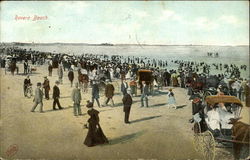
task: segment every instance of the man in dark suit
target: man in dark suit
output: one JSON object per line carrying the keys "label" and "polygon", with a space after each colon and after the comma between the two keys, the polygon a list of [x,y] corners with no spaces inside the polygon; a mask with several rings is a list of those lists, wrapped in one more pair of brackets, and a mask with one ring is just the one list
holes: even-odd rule
{"label": "man in dark suit", "polygon": [[59,100],[60,96],[60,90],[58,86],[60,83],[61,82],[57,81],[56,80],[55,85],[53,88],[53,100],[54,98],[53,105],[53,110],[56,110],[55,105],[56,107],[56,103],[59,109],[63,109],[60,104]]}
{"label": "man in dark suit", "polygon": [[51,63],[50,63],[48,67],[49,75],[50,76],[52,76],[53,67]]}
{"label": "man in dark suit", "polygon": [[109,79],[108,79],[106,80],[107,84],[105,88],[105,95],[107,99],[106,100],[105,105],[107,105],[110,100],[111,100],[113,107],[114,105],[113,97],[114,95],[114,91],[115,89],[112,83],[111,84]]}
{"label": "man in dark suit", "polygon": [[126,94],[128,87],[128,82],[127,84],[126,79],[124,79],[123,81],[122,79],[121,87],[121,91],[123,94],[124,96]]}
{"label": "man in dark suit", "polygon": [[24,62],[24,73],[25,75],[28,74],[28,62],[27,58]]}
{"label": "man in dark suit", "polygon": [[44,78],[43,89],[44,87],[45,97],[48,101],[49,99],[49,94],[50,86],[49,81],[46,75]]}
{"label": "man in dark suit", "polygon": [[99,87],[96,80],[92,81],[93,84],[92,85],[92,102],[94,105],[94,101],[95,99],[98,105],[99,108],[100,106],[99,97],[100,99],[99,92]]}
{"label": "man in dark suit", "polygon": [[71,87],[72,87],[74,78],[74,74],[73,69],[70,69],[68,73],[68,77],[71,83]]}
{"label": "man in dark suit", "polygon": [[23,86],[24,90],[24,95],[26,98],[27,94],[27,89],[30,84],[31,86],[31,81],[29,77],[29,74],[26,79],[24,81],[24,88]]}
{"label": "man in dark suit", "polygon": [[126,95],[124,95],[122,100],[123,102],[124,107],[123,110],[125,113],[125,117],[124,122],[126,123],[130,123],[129,120],[129,118],[131,106],[133,102],[132,98],[130,94],[130,90],[128,88],[127,93],[124,94]]}

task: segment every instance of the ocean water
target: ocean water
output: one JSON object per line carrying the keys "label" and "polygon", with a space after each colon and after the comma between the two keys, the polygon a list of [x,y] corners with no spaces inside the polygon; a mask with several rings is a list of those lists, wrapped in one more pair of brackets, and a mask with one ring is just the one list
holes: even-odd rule
{"label": "ocean water", "polygon": [[[94,46],[78,45],[74,45],[57,44],[53,45],[43,45],[23,46],[19,46],[27,49],[31,48],[38,51],[57,53],[64,53],[78,55],[85,53],[100,54],[112,55],[131,56],[147,57],[165,60],[181,60],[201,62],[205,62],[209,64],[216,63],[229,64],[244,65],[248,65],[247,71],[242,71],[243,77],[249,77],[249,46],[190,46],[192,45],[186,46],[178,46],[180,45],[172,46],[139,46],[129,45],[107,46]],[[207,56],[207,52],[219,52],[219,58],[209,57]],[[172,68],[176,67],[175,64],[171,64],[168,66]]]}

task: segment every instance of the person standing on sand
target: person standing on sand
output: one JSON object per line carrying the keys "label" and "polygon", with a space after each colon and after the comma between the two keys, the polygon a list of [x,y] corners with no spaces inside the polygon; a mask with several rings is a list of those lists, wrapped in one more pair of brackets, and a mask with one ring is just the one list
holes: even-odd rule
{"label": "person standing on sand", "polygon": [[43,89],[44,87],[45,97],[48,101],[49,99],[49,94],[50,86],[49,81],[46,75],[44,78]]}
{"label": "person standing on sand", "polygon": [[89,110],[87,112],[90,117],[88,120],[88,125],[85,125],[86,128],[88,128],[88,132],[86,137],[83,143],[87,146],[90,147],[100,144],[110,143],[108,141],[108,140],[104,134],[100,125],[99,122],[100,121],[99,118],[98,113],[99,115],[99,111],[93,109],[93,103],[88,101],[86,106]]}
{"label": "person standing on sand", "polygon": [[23,85],[24,91],[24,96],[27,97],[27,90],[28,86],[32,85],[31,84],[31,81],[29,77],[29,74],[26,79],[24,81],[24,87]]}
{"label": "person standing on sand", "polygon": [[114,100],[113,102],[114,91],[115,89],[112,83],[111,84],[109,79],[106,80],[107,84],[105,87],[105,95],[107,99],[106,100],[105,104],[106,106],[111,99],[112,105],[114,108]]}
{"label": "person standing on sand", "polygon": [[24,75],[28,74],[28,61],[27,58],[24,62]]}
{"label": "person standing on sand", "polygon": [[125,113],[125,115],[124,122],[128,124],[129,123],[130,123],[129,121],[129,117],[131,108],[131,106],[133,102],[130,91],[130,89],[128,89],[127,92],[123,97],[122,102],[123,100],[123,106],[124,104],[123,110]]}
{"label": "person standing on sand", "polygon": [[71,84],[71,88],[72,87],[74,78],[74,74],[73,69],[70,69],[68,73],[68,77]]}
{"label": "person standing on sand", "polygon": [[41,83],[39,83],[41,82],[37,83],[37,87],[35,91],[35,95],[33,100],[34,104],[31,110],[31,112],[34,112],[38,104],[40,104],[40,113],[44,112],[43,111],[43,93],[41,89]]}
{"label": "person standing on sand", "polygon": [[63,66],[60,64],[58,67],[58,73],[59,83],[62,84],[63,82]]}
{"label": "person standing on sand", "polygon": [[14,73],[16,69],[16,62],[15,62],[12,60],[10,64],[10,67],[9,67],[12,75],[14,76]]}
{"label": "person standing on sand", "polygon": [[141,107],[144,107],[144,99],[146,103],[146,107],[148,107],[148,99],[149,91],[149,87],[144,80],[143,82],[142,80],[142,87],[141,102]]}
{"label": "person standing on sand", "polygon": [[122,79],[121,87],[121,91],[123,94],[124,96],[125,94],[126,93],[128,88],[128,84],[126,80],[127,79]]}
{"label": "person standing on sand", "polygon": [[48,72],[49,70],[49,76],[52,76],[53,66],[52,65],[52,61],[49,61]]}
{"label": "person standing on sand", "polygon": [[53,88],[53,100],[54,98],[53,105],[53,110],[56,110],[55,105],[56,107],[56,103],[59,109],[63,109],[60,104],[59,100],[60,96],[60,90],[58,86],[60,83],[61,82],[57,81],[56,80],[55,85]]}
{"label": "person standing on sand", "polygon": [[93,80],[92,91],[92,102],[94,105],[94,100],[96,100],[98,105],[98,107],[100,107],[99,96],[100,98],[99,93],[99,87],[96,81],[97,80]]}
{"label": "person standing on sand", "polygon": [[168,95],[168,101],[167,105],[170,107],[172,107],[176,109],[177,109],[176,102],[173,91],[171,90],[173,89],[169,89],[169,91],[167,95]]}
{"label": "person standing on sand", "polygon": [[78,88],[79,86],[77,82],[75,85],[75,88],[73,89],[71,97],[72,97],[73,105],[74,112],[74,116],[81,115],[82,115],[82,114],[81,110],[80,105],[82,99],[81,96],[81,92],[79,88]]}

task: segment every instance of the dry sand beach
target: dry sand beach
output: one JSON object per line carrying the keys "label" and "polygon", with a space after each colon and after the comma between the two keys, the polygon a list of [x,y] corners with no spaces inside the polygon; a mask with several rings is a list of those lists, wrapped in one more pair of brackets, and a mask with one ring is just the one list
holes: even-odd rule
{"label": "dry sand beach", "polygon": [[[1,1],[0,6],[1,19],[0,34],[0,160],[99,160],[205,160],[234,160],[232,146],[223,146],[224,141],[228,140],[238,142],[247,141],[247,125],[234,123],[235,130],[232,137],[226,121],[233,116],[238,119],[238,108],[233,105],[225,105],[230,115],[219,109],[208,112],[198,105],[192,109],[192,102],[187,94],[189,88],[202,90],[202,101],[209,94],[222,94],[240,96],[244,94],[249,96],[248,92],[250,76],[249,61],[249,1],[147,1],[31,1]],[[60,92],[60,102],[63,109],[53,110],[53,87],[59,79],[57,65],[74,69],[74,83],[78,81],[78,68],[84,74],[89,71],[88,77],[93,83],[115,77],[122,79],[112,80],[115,90],[114,98],[115,106],[98,107],[95,100],[94,109],[99,110],[99,115],[93,110],[89,111],[86,105],[88,100],[92,100],[92,88],[88,87],[88,93],[82,93],[81,108],[83,115],[74,117],[74,105],[71,96],[73,89],[68,78],[68,71],[63,71],[63,84],[59,84]],[[153,77],[159,85],[166,82],[170,85],[179,83],[182,87],[163,87],[159,92],[155,86],[155,94],[149,96],[149,107],[141,107],[141,96],[139,86],[137,91],[138,96],[134,97],[129,118],[130,123],[124,123],[125,115],[122,100],[121,83],[125,73],[125,78],[129,79],[136,75],[140,84],[144,81],[151,81]],[[43,113],[39,113],[39,104],[34,112],[31,112],[34,96],[30,98],[24,96],[24,68],[26,73],[36,69],[30,76],[34,95],[38,82],[44,83],[44,75],[50,80],[50,100],[43,99]],[[209,118],[209,130],[194,133],[192,120],[203,119]],[[239,120],[250,125],[250,107],[246,107],[243,101],[243,106]],[[168,104],[173,100],[173,94],[167,92],[172,88],[177,104],[177,108],[169,108]],[[13,76],[10,72],[5,73],[5,68],[10,70],[19,69],[19,74]],[[241,157],[247,157],[250,152],[243,152],[250,148],[244,144]],[[79,90],[75,90],[75,110],[78,106]],[[104,104],[105,100],[104,91],[100,91],[100,103]],[[130,97],[128,97],[125,112],[129,113]],[[52,76],[48,75],[48,63],[53,70]],[[106,142],[105,135],[110,142],[105,144],[96,142],[102,140]],[[144,86],[142,98],[147,93],[148,87]],[[40,102],[41,91],[37,95],[36,102]],[[203,112],[193,117],[195,110]],[[85,74],[80,78],[85,82]],[[234,146],[234,151],[241,147]],[[88,140],[92,142],[83,144]],[[220,96],[217,100],[223,100]],[[93,147],[87,146],[98,144]]]}
{"label": "dry sand beach", "polygon": [[[167,102],[166,87],[159,94],[149,98],[149,108],[140,108],[140,97],[134,97],[130,117],[131,124],[124,124],[124,115],[121,101],[122,97],[118,86],[120,82],[113,82],[117,93],[114,95],[115,107],[106,107],[98,108],[95,103],[94,107],[100,111],[100,123],[105,134],[109,140],[110,144],[92,147],[87,147],[82,143],[88,131],[83,126],[89,117],[86,113],[86,101],[90,99],[91,87],[87,94],[82,94],[82,106],[83,116],[75,117],[73,115],[72,101],[70,97],[72,89],[67,76],[67,72],[64,73],[63,85],[59,86],[61,90],[61,95],[60,102],[64,109],[55,111],[52,110],[52,99],[48,100],[44,100],[44,113],[35,112],[35,113],[30,112],[33,104],[32,99],[24,98],[23,91],[23,81],[26,77],[22,75],[11,76],[10,73],[4,74],[4,70],[1,70],[1,132],[1,147],[0,155],[5,159],[82,159],[159,159],[163,160],[168,159],[202,159],[201,153],[197,153],[194,148],[192,126],[188,121],[191,117],[191,103],[188,99],[185,89],[179,88],[174,88],[175,95],[179,109],[168,109],[165,103]],[[36,82],[43,82],[43,77],[48,75],[47,65],[38,67],[36,72],[30,76],[34,91]],[[231,149],[222,149],[216,148],[216,159],[233,159],[232,153]],[[249,109],[244,107],[242,111],[242,121],[249,123]],[[57,70],[53,69],[53,77],[49,77],[51,89],[58,77]],[[15,152],[11,155],[7,155],[6,152],[11,145],[16,145]],[[101,96],[100,100],[102,104],[105,98]],[[23,68],[20,63],[20,74]],[[74,76],[77,77],[76,71]],[[51,97],[52,91],[49,92]]]}

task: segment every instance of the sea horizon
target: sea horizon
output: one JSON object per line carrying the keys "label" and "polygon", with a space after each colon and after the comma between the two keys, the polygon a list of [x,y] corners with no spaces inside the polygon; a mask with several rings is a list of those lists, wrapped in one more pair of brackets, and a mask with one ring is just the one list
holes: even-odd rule
{"label": "sea horizon", "polygon": [[108,42],[100,43],[95,43],[73,42],[0,42],[0,44],[15,45],[78,45],[95,46],[212,46],[231,47],[229,46],[236,47],[246,47],[250,45],[248,44],[249,45],[245,44],[234,45],[232,44],[225,45],[215,44],[142,44],[130,43],[132,44],[124,43],[106,43]]}

